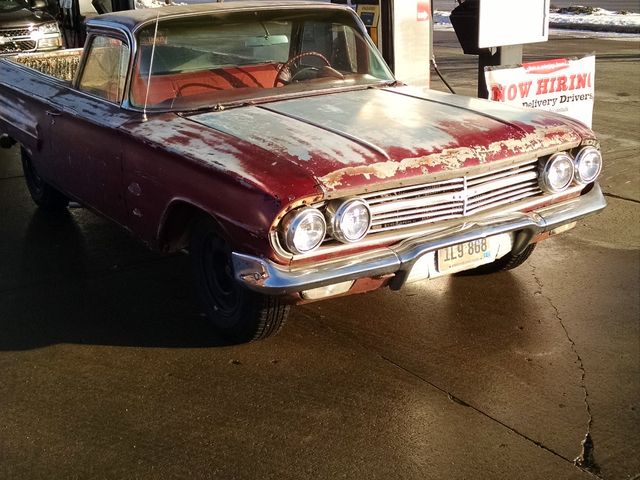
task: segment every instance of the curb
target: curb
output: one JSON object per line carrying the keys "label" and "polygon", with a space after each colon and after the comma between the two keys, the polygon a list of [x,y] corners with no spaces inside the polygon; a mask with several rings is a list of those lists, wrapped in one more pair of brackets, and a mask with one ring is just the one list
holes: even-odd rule
{"label": "curb", "polygon": [[636,25],[606,25],[590,23],[578,23],[572,24],[549,22],[549,28],[566,30],[583,31],[589,31],[613,33],[636,34],[640,34],[640,26]]}

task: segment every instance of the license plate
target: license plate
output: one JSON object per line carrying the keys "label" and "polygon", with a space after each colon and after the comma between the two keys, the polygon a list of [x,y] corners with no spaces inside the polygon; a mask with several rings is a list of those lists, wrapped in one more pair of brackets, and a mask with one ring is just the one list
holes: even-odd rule
{"label": "license plate", "polygon": [[483,264],[493,261],[493,255],[491,249],[491,244],[489,239],[485,238],[451,246],[438,250],[437,255],[438,271],[442,273],[465,266],[470,266],[474,264]]}

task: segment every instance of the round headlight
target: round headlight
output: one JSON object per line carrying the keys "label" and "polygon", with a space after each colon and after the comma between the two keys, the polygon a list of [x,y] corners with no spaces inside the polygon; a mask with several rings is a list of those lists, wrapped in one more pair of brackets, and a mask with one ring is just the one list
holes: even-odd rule
{"label": "round headlight", "polygon": [[311,252],[321,244],[326,234],[326,223],[324,217],[321,212],[313,208],[307,207],[292,212],[287,215],[283,221],[282,230],[286,246],[288,250],[295,254],[302,254]]}
{"label": "round headlight", "polygon": [[557,193],[566,189],[571,183],[574,177],[575,170],[573,160],[567,153],[562,152],[551,156],[544,166],[540,178],[541,187],[545,191],[553,193]]}
{"label": "round headlight", "polygon": [[586,184],[593,182],[600,174],[602,167],[602,157],[600,151],[593,147],[585,147],[577,154],[575,161],[575,172],[577,183]]}
{"label": "round headlight", "polygon": [[367,234],[371,226],[371,214],[368,204],[363,200],[358,198],[355,198],[342,202],[331,203],[328,207],[326,212],[329,220],[329,233],[337,240],[343,243],[350,243],[359,241]]}

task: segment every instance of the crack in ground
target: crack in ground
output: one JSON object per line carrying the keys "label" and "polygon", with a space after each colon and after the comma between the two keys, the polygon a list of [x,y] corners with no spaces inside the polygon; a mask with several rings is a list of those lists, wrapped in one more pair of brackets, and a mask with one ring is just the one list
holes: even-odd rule
{"label": "crack in ground", "polygon": [[577,359],[578,367],[580,371],[580,385],[583,392],[583,400],[586,410],[588,418],[586,433],[581,443],[581,454],[572,461],[575,465],[591,473],[595,474],[599,474],[599,467],[595,461],[594,452],[594,443],[591,435],[591,431],[593,423],[593,417],[589,401],[589,395],[585,380],[586,376],[586,371],[582,358],[577,349],[576,343],[572,338],[560,314],[559,310],[550,297],[543,293],[544,286],[537,274],[536,266],[530,261],[534,279],[538,287],[540,295],[545,299],[554,310],[555,316],[571,346],[571,349]]}
{"label": "crack in ground", "polygon": [[578,464],[560,453],[509,425],[497,418],[485,412],[479,408],[463,400],[418,374],[388,358],[381,354],[378,354],[383,360],[401,370],[427,384],[446,395],[450,401],[473,410],[477,413],[505,428],[528,442],[557,457],[564,461],[575,465],[582,470],[598,479],[602,478],[594,471]]}
{"label": "crack in ground", "polygon": [[616,199],[630,202],[635,203],[640,203],[640,200],[633,199],[631,198],[618,195],[612,193],[608,193],[606,192],[602,194],[606,197],[608,197]]}
{"label": "crack in ground", "polygon": [[[345,334],[357,345],[361,348],[380,357],[385,362],[406,373],[446,395],[449,400],[461,406],[469,408],[484,417],[494,422],[530,443],[555,456],[566,462],[570,463],[596,478],[601,479],[597,471],[579,464],[574,460],[570,459],[539,441],[521,432],[515,428],[455,395],[417,373],[387,357],[375,349],[362,343],[354,334]],[[344,334],[344,332],[338,332],[323,321],[323,317],[319,312],[315,312],[316,315],[300,310],[299,314],[320,324],[329,331],[334,334]],[[589,405],[587,401],[587,407],[589,414],[589,430],[591,425],[592,421]],[[536,282],[541,286],[541,282],[536,278]],[[584,367],[582,379],[584,380]],[[586,395],[586,388],[583,388]]]}

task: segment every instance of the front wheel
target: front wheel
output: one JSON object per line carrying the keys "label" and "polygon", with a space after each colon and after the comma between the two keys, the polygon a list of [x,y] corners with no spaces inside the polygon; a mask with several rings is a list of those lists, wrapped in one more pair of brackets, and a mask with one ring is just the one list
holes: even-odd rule
{"label": "front wheel", "polygon": [[197,290],[208,318],[220,333],[235,342],[242,343],[263,339],[276,334],[282,329],[288,315],[289,306],[281,303],[280,298],[262,295],[245,288],[234,278],[230,247],[219,236],[212,220],[204,218],[197,222],[192,231],[190,245],[190,252]]}
{"label": "front wheel", "polygon": [[57,211],[64,210],[67,206],[69,202],[68,198],[46,182],[41,178],[36,169],[31,158],[24,148],[21,148],[21,158],[24,175],[28,190],[33,200],[38,206],[44,210],[53,211]]}
{"label": "front wheel", "polygon": [[460,272],[456,275],[466,276],[490,274],[513,269],[523,264],[530,256],[533,252],[537,244],[533,243],[527,246],[523,251],[517,254],[510,252],[501,258],[491,263],[480,266],[470,270]]}

